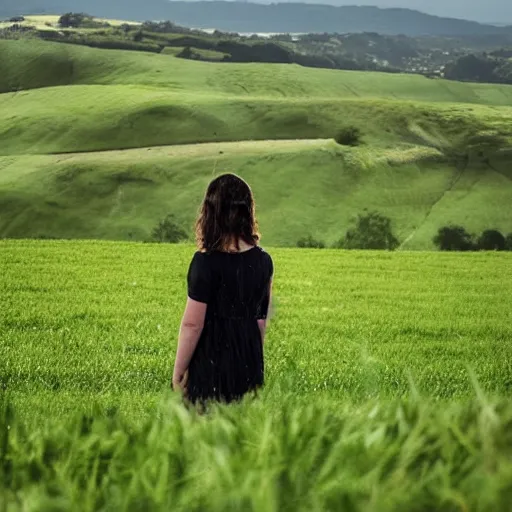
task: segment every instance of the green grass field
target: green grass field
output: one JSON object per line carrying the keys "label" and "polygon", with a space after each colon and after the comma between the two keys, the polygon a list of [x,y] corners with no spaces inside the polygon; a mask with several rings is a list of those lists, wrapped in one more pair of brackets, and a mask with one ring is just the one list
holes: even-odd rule
{"label": "green grass field", "polygon": [[259,399],[197,417],[185,411],[168,391],[179,323],[185,300],[185,274],[194,249],[190,246],[97,242],[4,241],[0,243],[0,383],[2,391],[0,430],[0,496],[5,510],[249,510],[260,511],[305,510],[402,511],[510,510],[512,473],[512,330],[511,326],[512,270],[510,254],[463,254],[272,250],[276,269],[275,310],[266,347],[267,384]]}
{"label": "green grass field", "polygon": [[[492,155],[487,161],[459,167],[434,149],[456,145],[467,137],[489,132],[512,138],[512,87],[430,80],[420,76],[322,70],[289,65],[204,63],[145,53],[100,50],[70,45],[33,41],[0,41],[0,160],[0,236],[13,238],[43,236],[72,238],[145,239],[160,217],[173,212],[187,229],[193,221],[202,189],[210,177],[224,171],[239,172],[254,184],[267,244],[289,247],[308,232],[330,244],[342,237],[352,217],[365,209],[376,209],[390,215],[405,249],[430,249],[432,236],[441,225],[459,222],[475,233],[490,227],[512,232],[512,223],[507,206],[512,201],[510,151]],[[344,124],[361,128],[364,144],[355,150],[328,142]]]}

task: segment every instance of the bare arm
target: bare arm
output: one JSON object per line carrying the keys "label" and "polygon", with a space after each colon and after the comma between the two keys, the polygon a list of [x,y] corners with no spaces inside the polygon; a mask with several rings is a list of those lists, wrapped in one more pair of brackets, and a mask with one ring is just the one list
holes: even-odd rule
{"label": "bare arm", "polygon": [[185,391],[187,376],[187,371],[203,329],[206,314],[207,304],[196,301],[188,298],[180,329],[178,345],[173,376],[173,388]]}
{"label": "bare arm", "polygon": [[258,322],[258,328],[259,326],[261,336],[262,344],[264,344],[265,337],[266,331],[266,325],[267,321],[264,319],[260,319],[256,322]]}

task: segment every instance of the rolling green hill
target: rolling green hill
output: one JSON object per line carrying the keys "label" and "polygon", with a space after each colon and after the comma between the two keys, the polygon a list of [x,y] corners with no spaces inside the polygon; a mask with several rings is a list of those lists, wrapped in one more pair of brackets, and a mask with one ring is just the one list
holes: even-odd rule
{"label": "rolling green hill", "polygon": [[157,87],[161,90],[199,94],[205,96],[268,97],[274,99],[291,97],[303,100],[314,98],[336,100],[355,98],[369,98],[467,103],[502,106],[512,106],[512,88],[505,86],[432,80],[419,75],[386,74],[367,72],[339,72],[335,70],[305,68],[297,65],[233,64],[216,64],[175,59],[170,56],[115,50],[98,50],[85,47],[37,41],[18,41],[0,40],[0,92],[13,92],[50,86],[73,85],[128,85],[140,87]]}
{"label": "rolling green hill", "polygon": [[249,142],[166,147],[83,154],[0,157],[0,200],[3,205],[0,226],[3,236],[129,239],[146,239],[158,220],[171,211],[184,226],[191,228],[199,201],[209,179],[220,171],[237,172],[250,181],[256,194],[265,244],[292,245],[306,232],[332,243],[340,238],[354,214],[366,207],[384,212],[393,219],[400,239],[408,241],[403,248],[428,248],[438,227],[448,220],[465,224],[479,231],[491,226],[510,231],[510,216],[504,206],[512,202],[511,174],[478,168],[461,172],[437,160],[437,153],[434,149],[418,148],[403,150],[340,149],[333,141],[303,141]]}
{"label": "rolling green hill", "polygon": [[[0,41],[0,160],[0,236],[15,237],[40,236],[80,238],[145,239],[160,218],[171,212],[187,227],[191,225],[204,187],[212,175],[224,171],[240,172],[255,186],[266,245],[291,245],[308,232],[330,243],[342,237],[351,217],[365,208],[381,210],[392,218],[404,248],[431,248],[431,237],[440,225],[457,221],[476,231],[492,227],[512,232],[512,222],[507,207],[512,201],[510,153],[506,149],[469,153],[455,159],[452,153],[469,137],[484,133],[512,139],[512,87],[432,80],[419,76],[317,70],[291,65],[245,64],[218,64],[180,60],[171,56],[101,50],[35,41]],[[340,146],[330,140],[344,124],[361,128],[364,144],[356,149]]]}

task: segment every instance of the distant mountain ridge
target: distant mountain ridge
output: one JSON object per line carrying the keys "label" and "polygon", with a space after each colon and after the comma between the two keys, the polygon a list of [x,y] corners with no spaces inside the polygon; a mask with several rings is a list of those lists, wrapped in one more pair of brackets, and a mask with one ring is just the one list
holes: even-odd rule
{"label": "distant mountain ridge", "polygon": [[271,32],[307,33],[316,32],[342,33],[373,32],[390,35],[402,34],[411,36],[430,35],[439,36],[446,35],[455,36],[512,33],[512,27],[503,27],[481,24],[477,22],[433,16],[409,9],[398,8],[386,9],[364,6],[335,6],[315,4],[291,3],[261,4],[241,2],[211,1],[190,2],[186,1],[147,0],[143,2],[132,0],[66,0],[3,0],[0,10],[0,18],[24,14],[57,14],[69,11],[86,12],[95,16],[137,21],[154,20],[169,20],[181,25],[198,28],[237,32],[254,32],[258,33]]}
{"label": "distant mountain ridge", "polygon": [[[277,0],[280,2],[290,2],[294,3],[301,2],[315,4],[327,4],[335,6],[359,5],[374,6],[385,8],[405,8],[418,11],[436,16],[447,18],[453,18],[476,21],[480,23],[494,25],[512,25],[512,3],[508,0],[495,0],[475,1],[471,2],[467,0],[347,0]],[[260,3],[275,3],[275,0],[251,0],[249,1]]]}

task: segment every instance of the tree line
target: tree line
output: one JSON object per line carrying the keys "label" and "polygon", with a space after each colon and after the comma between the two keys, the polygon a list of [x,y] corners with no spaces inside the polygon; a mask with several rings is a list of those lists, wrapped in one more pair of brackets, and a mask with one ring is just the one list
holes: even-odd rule
{"label": "tree line", "polygon": [[[395,250],[400,246],[400,242],[393,232],[391,219],[377,212],[371,212],[358,215],[352,227],[348,229],[344,237],[334,243],[331,247],[339,249],[378,250]],[[486,229],[479,235],[474,235],[468,232],[464,227],[455,225],[440,227],[433,239],[434,245],[441,251],[512,251],[512,233],[505,235],[496,229]],[[300,248],[313,248],[322,249],[327,247],[324,242],[315,238],[310,234],[298,240],[296,246]]]}
{"label": "tree line", "polygon": [[[331,247],[336,249],[377,250],[396,250],[400,245],[400,241],[393,231],[391,219],[376,211],[361,213],[355,218],[351,227],[346,231],[345,235],[334,243]],[[486,229],[478,236],[470,234],[463,226],[450,225],[441,227],[433,239],[434,244],[440,251],[512,251],[512,233],[505,235],[495,229]],[[169,214],[156,225],[152,232],[150,241],[161,243],[177,243],[187,241],[188,237],[187,232],[182,228],[173,215]],[[325,243],[308,234],[297,241],[296,246],[300,248],[311,248],[322,249],[328,247]]]}
{"label": "tree line", "polygon": [[453,80],[490,83],[508,84],[512,84],[512,60],[510,56],[512,53],[505,50],[501,50],[492,53],[472,54],[464,56],[446,65],[444,73],[445,78]]}
{"label": "tree line", "polygon": [[484,230],[479,236],[469,233],[463,226],[455,225],[451,225],[440,228],[432,241],[440,251],[512,251],[512,233],[505,235],[496,229],[490,229]]}

